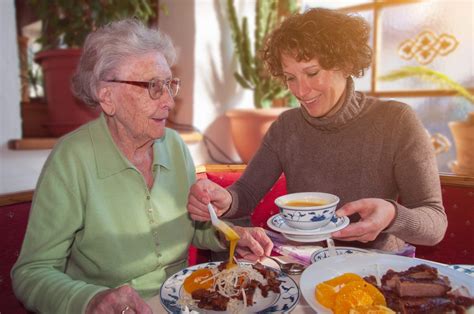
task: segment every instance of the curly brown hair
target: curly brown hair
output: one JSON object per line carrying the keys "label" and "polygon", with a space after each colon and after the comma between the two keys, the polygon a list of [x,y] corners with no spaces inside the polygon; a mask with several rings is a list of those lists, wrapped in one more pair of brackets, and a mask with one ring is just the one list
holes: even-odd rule
{"label": "curly brown hair", "polygon": [[368,44],[370,27],[366,20],[357,15],[348,15],[332,10],[320,8],[313,8],[301,14],[297,14],[287,17],[267,38],[261,55],[267,69],[275,77],[282,78],[283,74],[281,58],[283,54],[290,55],[298,61],[309,61],[315,58],[324,70],[336,69],[342,70],[347,74],[356,77],[362,77],[366,69],[370,66],[372,57],[372,50]]}

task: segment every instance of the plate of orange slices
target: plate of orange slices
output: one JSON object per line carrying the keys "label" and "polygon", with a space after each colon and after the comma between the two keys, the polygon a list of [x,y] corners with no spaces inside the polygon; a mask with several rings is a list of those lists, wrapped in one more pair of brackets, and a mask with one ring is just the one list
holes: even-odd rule
{"label": "plate of orange slices", "polygon": [[361,255],[343,255],[327,258],[311,265],[302,273],[300,280],[300,291],[307,303],[318,313],[396,313],[388,308],[383,294],[374,286],[365,281],[362,277],[373,276],[380,279],[388,270],[401,271],[420,264],[426,264],[437,269],[438,273],[449,278],[453,290],[462,287],[466,289],[470,295],[474,295],[474,288],[472,277],[441,264],[421,259],[408,257],[374,253],[369,253]]}

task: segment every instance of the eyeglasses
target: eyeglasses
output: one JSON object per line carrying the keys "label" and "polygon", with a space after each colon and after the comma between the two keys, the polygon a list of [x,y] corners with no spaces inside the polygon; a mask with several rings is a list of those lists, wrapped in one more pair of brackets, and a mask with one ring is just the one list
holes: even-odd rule
{"label": "eyeglasses", "polygon": [[128,84],[142,87],[148,89],[149,94],[152,99],[157,99],[161,97],[163,93],[163,88],[165,85],[169,93],[173,98],[177,96],[180,86],[180,79],[176,78],[165,80],[161,80],[157,78],[154,78],[149,81],[139,81],[117,80],[107,80],[104,82],[121,83]]}

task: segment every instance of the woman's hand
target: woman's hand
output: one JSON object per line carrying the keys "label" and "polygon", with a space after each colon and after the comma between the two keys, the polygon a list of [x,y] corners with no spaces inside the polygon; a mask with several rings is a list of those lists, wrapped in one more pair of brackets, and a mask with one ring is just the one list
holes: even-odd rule
{"label": "woman's hand", "polygon": [[271,252],[273,248],[273,243],[269,237],[266,234],[263,228],[255,227],[245,227],[233,226],[233,229],[239,234],[240,238],[238,242],[236,250],[239,255],[243,258],[250,261],[257,261],[262,257],[271,255]]}
{"label": "woman's hand", "polygon": [[210,201],[216,210],[217,216],[220,216],[228,210],[232,202],[231,194],[224,188],[208,179],[201,179],[194,183],[191,187],[188,199],[187,209],[192,219],[198,221],[207,221],[211,219],[208,210],[207,205]]}
{"label": "woman's hand", "polygon": [[348,241],[354,241],[367,242],[375,240],[378,235],[392,222],[396,215],[396,210],[394,205],[386,200],[374,198],[368,198],[355,201],[346,204],[336,211],[337,216],[348,216],[357,213],[361,216],[360,221],[351,224],[342,230],[332,233],[332,237],[339,240]]}
{"label": "woman's hand", "polygon": [[114,313],[115,314],[130,314],[134,313],[141,314],[151,314],[153,313],[151,309],[132,287],[127,285],[116,288],[103,291],[99,293],[92,298],[87,306],[85,313],[90,314]]}

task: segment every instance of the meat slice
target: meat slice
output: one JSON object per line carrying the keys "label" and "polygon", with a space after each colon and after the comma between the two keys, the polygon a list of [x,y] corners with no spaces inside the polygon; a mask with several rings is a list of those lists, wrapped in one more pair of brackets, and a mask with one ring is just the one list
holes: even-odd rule
{"label": "meat slice", "polygon": [[399,299],[398,311],[403,314],[409,314],[428,313],[432,314],[441,313],[446,313],[454,310],[457,313],[458,306],[448,298],[444,297],[436,297],[416,298],[408,297]]}
{"label": "meat slice", "polygon": [[[393,270],[389,270],[382,276],[381,280],[382,286],[379,288],[383,294],[386,300],[387,306],[398,313],[407,314],[430,313],[428,314],[447,313],[454,313],[458,314],[470,312],[474,304],[474,300],[469,293],[460,288],[452,291],[451,284],[448,278],[438,274],[437,269],[424,264],[420,264],[405,271],[397,272]],[[363,278],[372,283],[376,278],[372,276]]]}
{"label": "meat slice", "polygon": [[444,296],[451,288],[450,283],[448,277],[440,276],[436,279],[415,279],[408,277],[398,277],[394,280],[395,284],[394,290],[398,295],[402,297],[406,296],[417,297],[437,297]]}
{"label": "meat slice", "polygon": [[408,270],[400,272],[396,272],[390,269],[386,273],[381,279],[382,285],[385,289],[395,289],[395,287],[400,280],[400,278],[418,280],[434,280],[438,278],[438,272],[436,268],[429,266],[425,264],[420,264],[409,268]]}

